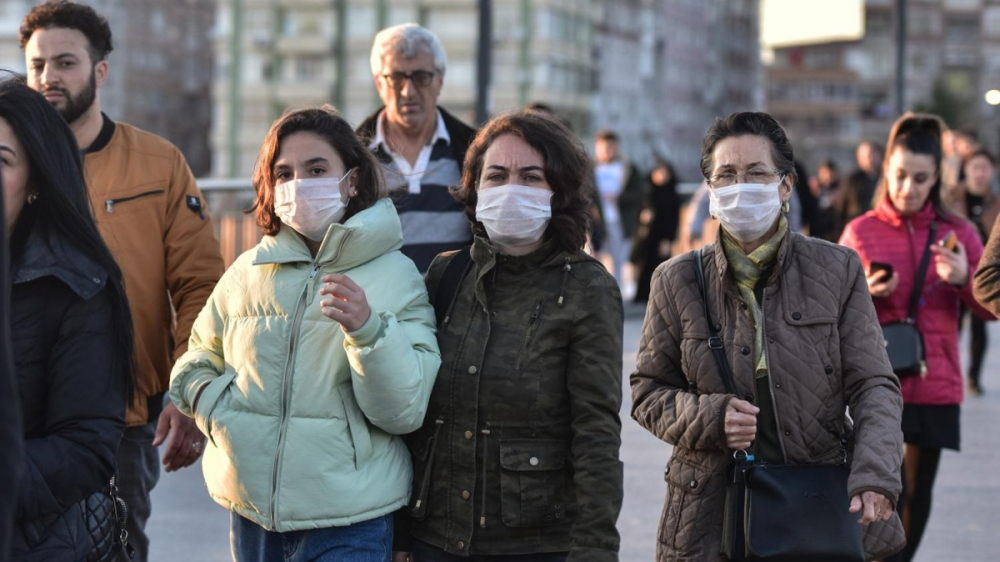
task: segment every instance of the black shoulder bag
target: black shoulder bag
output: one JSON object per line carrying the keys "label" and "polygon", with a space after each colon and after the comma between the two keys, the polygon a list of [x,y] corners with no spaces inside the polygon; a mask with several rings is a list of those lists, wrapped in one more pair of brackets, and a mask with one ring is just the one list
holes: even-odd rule
{"label": "black shoulder bag", "polygon": [[[842,460],[836,465],[772,465],[755,461],[754,456],[746,451],[739,451],[734,455],[736,462],[727,469],[727,485],[721,556],[730,561],[790,562],[813,561],[836,562],[863,562],[865,558],[860,525],[849,511],[850,503],[847,486],[849,471],[846,461],[846,447],[842,442]],[[725,355],[723,341],[719,334],[721,327],[712,323],[702,261],[702,252],[699,248],[694,254],[696,275],[709,331],[709,344],[728,392],[736,395],[733,372]]]}
{"label": "black shoulder bag", "polygon": [[904,320],[882,325],[883,337],[890,364],[895,374],[900,378],[919,375],[926,376],[926,357],[922,335],[916,325],[916,315],[931,257],[930,246],[935,242],[938,226],[937,221],[933,221],[930,226],[928,241],[923,253],[909,302],[908,317]]}

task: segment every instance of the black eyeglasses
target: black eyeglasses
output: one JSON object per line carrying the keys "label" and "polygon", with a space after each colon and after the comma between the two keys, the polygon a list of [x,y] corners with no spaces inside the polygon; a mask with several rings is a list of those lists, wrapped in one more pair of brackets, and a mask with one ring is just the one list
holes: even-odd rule
{"label": "black eyeglasses", "polygon": [[396,72],[382,75],[389,85],[395,88],[402,88],[407,80],[411,80],[416,87],[422,88],[430,85],[437,71],[418,70],[411,73]]}

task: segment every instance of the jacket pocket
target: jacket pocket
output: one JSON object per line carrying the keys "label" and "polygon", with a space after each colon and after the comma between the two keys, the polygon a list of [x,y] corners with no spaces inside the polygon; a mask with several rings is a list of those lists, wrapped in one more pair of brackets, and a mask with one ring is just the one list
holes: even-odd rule
{"label": "jacket pocket", "polygon": [[711,519],[710,514],[700,513],[701,509],[698,500],[710,483],[711,471],[701,466],[672,456],[666,466],[664,477],[668,485],[665,504],[661,519],[658,539],[660,543],[681,552],[689,551],[703,543],[709,529],[703,521]]}
{"label": "jacket pocket", "polygon": [[212,422],[212,416],[215,409],[223,394],[235,377],[235,373],[226,373],[216,378],[206,385],[197,399],[196,408],[194,412],[194,418],[197,426],[202,433],[206,436],[213,447],[216,446],[212,433],[214,428]]}
{"label": "jacket pocket", "polygon": [[347,423],[355,454],[355,469],[360,470],[362,465],[371,457],[373,449],[367,420],[360,408],[351,387],[351,382],[337,386],[346,413]]}
{"label": "jacket pocket", "polygon": [[500,472],[502,520],[508,527],[538,527],[558,524],[562,522],[566,512],[565,499],[566,478],[564,469],[566,454],[565,443],[561,440],[527,439],[500,439]]}
{"label": "jacket pocket", "polygon": [[533,309],[528,321],[519,351],[514,366],[514,371],[522,371],[530,345],[537,331],[542,310],[542,303],[540,300]]}
{"label": "jacket pocket", "polygon": [[165,194],[166,190],[162,188],[158,188],[159,182],[149,185],[140,187],[135,194],[118,196],[105,201],[105,208],[107,213],[113,214],[123,209],[127,210],[136,204],[146,199]]}

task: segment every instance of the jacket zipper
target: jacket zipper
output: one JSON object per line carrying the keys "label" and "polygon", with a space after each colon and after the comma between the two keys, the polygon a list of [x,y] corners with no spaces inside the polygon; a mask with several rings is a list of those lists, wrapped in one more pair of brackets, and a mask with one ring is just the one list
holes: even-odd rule
{"label": "jacket zipper", "polygon": [[108,213],[113,213],[113,209],[114,205],[157,194],[164,193],[165,189],[160,189],[158,190],[154,190],[131,196],[115,199],[106,200],[106,209]]}
{"label": "jacket zipper", "polygon": [[271,515],[271,530],[276,530],[276,502],[278,479],[278,466],[287,424],[287,412],[289,408],[291,373],[298,334],[304,314],[307,295],[320,268],[318,260],[313,265],[306,284],[302,291],[294,314],[290,337],[288,354],[283,375],[282,394],[282,399],[278,440],[273,463],[272,474]]}
{"label": "jacket zipper", "polygon": [[[761,330],[762,336],[761,340],[764,348],[763,353],[768,362],[768,387],[776,425],[778,433],[778,439],[781,449],[783,458],[787,464],[787,454],[784,442],[782,428],[774,391],[774,383],[772,375],[771,362],[768,345],[768,338],[766,330],[766,314],[767,288],[762,292],[761,315]],[[754,367],[754,377],[756,377],[756,364]]]}
{"label": "jacket zipper", "polygon": [[488,439],[491,432],[488,421],[480,432],[483,436],[483,454],[482,477],[482,490],[481,515],[479,524],[481,528],[486,528],[486,512],[487,490],[487,463],[489,450],[488,445]]}
{"label": "jacket zipper", "polygon": [[435,428],[427,454],[427,460],[425,465],[420,487],[414,503],[413,511],[412,515],[418,517],[422,516],[421,509],[425,509],[423,505],[427,498],[429,490],[430,479],[440,431],[443,426],[445,421],[443,416],[439,416],[435,421]]}
{"label": "jacket zipper", "polygon": [[543,303],[539,300],[530,317],[522,344],[518,353],[516,363],[514,367],[514,371],[520,371],[524,360],[524,355],[533,336],[540,313],[540,309]]}

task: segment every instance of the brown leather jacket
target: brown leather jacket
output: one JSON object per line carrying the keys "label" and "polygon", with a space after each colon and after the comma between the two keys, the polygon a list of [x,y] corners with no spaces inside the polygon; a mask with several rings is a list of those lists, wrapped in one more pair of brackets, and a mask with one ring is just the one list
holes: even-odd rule
{"label": "brown leather jacket", "polygon": [[[841,432],[848,431],[851,468],[848,495],[875,490],[896,503],[901,492],[900,471],[903,443],[900,422],[902,403],[898,380],[889,366],[874,308],[857,254],[848,248],[790,233],[781,244],[774,272],[765,289],[763,303],[772,392],[782,451],[787,463],[833,463],[840,454]],[[725,491],[725,468],[732,459],[723,431],[724,411],[730,399],[708,344],[708,327],[698,290],[692,252],[667,262],[656,271],[639,349],[636,372],[630,377],[633,394],[632,416],[646,429],[675,447],[664,476],[669,486],[658,535],[658,561],[719,561]],[[718,324],[741,398],[754,401],[754,325],[752,315],[740,296],[720,244],[705,248],[703,259],[713,321]],[[869,524],[863,537],[867,559],[879,558],[901,549],[905,541],[899,518],[895,514],[890,521]],[[844,414],[848,407],[854,428]]]}
{"label": "brown leather jacket", "polygon": [[191,327],[224,270],[219,243],[215,238],[203,197],[181,152],[166,140],[124,123],[115,123],[106,117],[104,128],[85,156],[85,171],[91,203],[99,229],[123,273],[134,326],[137,393],[127,412],[127,426],[138,426],[157,419],[174,361],[186,350]]}

